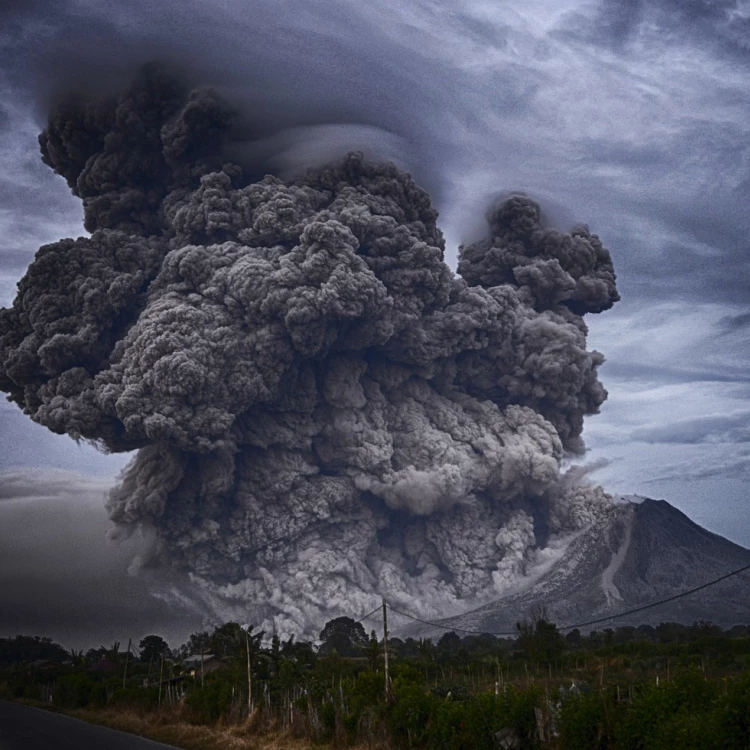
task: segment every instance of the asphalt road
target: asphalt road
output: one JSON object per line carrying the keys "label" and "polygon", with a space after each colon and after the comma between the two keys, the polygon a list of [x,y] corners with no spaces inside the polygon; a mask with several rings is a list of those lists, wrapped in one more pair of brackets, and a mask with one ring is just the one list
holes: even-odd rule
{"label": "asphalt road", "polygon": [[0,701],[0,750],[175,750],[174,747],[151,741],[131,734],[86,723],[74,718],[10,702]]}

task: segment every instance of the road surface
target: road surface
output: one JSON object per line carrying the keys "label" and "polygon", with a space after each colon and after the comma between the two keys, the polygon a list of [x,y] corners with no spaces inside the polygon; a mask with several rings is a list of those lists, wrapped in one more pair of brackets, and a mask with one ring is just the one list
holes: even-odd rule
{"label": "road surface", "polygon": [[27,706],[0,700],[0,750],[176,750],[173,747],[142,738],[138,736],[96,725],[89,724],[74,718]]}

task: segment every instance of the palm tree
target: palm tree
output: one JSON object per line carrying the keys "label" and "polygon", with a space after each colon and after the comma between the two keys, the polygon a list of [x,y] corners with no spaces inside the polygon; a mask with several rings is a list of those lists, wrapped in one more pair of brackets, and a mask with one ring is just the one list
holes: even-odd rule
{"label": "palm tree", "polygon": [[71,662],[74,669],[84,669],[87,665],[87,661],[85,653],[82,649],[77,651],[75,649],[71,649],[68,653]]}
{"label": "palm tree", "polygon": [[[115,664],[119,664],[120,650],[120,641],[114,641],[112,645],[109,649],[105,649],[106,653],[106,658]],[[102,647],[103,649],[106,647]]]}

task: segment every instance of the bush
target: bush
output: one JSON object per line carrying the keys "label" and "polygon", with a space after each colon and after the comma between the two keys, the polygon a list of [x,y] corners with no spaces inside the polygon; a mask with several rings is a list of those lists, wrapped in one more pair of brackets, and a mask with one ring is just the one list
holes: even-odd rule
{"label": "bush", "polygon": [[395,703],[390,712],[388,724],[392,736],[399,742],[405,742],[407,747],[419,746],[423,744],[427,734],[427,729],[430,718],[436,710],[438,699],[427,693],[421,685],[409,682],[394,686]]}
{"label": "bush", "polygon": [[682,750],[723,750],[730,747],[742,747],[741,745],[725,744],[723,736],[725,732],[719,720],[718,711],[705,711],[694,713],[682,708],[656,728],[653,736],[644,739],[643,747],[652,750],[671,750],[676,747]]}
{"label": "bush", "polygon": [[637,691],[628,710],[624,712],[616,731],[617,745],[624,750],[671,748],[676,746],[667,731],[669,725],[674,732],[681,722],[687,722],[688,717],[706,713],[717,694],[717,689],[715,683],[707,682],[699,670],[691,670],[680,675],[671,682],[663,682],[659,685],[651,684]]}
{"label": "bush", "polygon": [[68,708],[75,708],[92,707],[104,705],[107,699],[105,686],[99,681],[84,673],[75,673],[59,677],[53,695],[53,704]]}
{"label": "bush", "polygon": [[335,734],[336,728],[336,710],[332,701],[324,701],[320,706],[318,714],[320,720],[323,738],[326,740],[332,740]]}
{"label": "bush", "polygon": [[502,696],[486,693],[460,700],[434,697],[432,713],[428,727],[426,747],[437,750],[492,750],[498,746],[494,734],[504,728],[509,727],[518,735],[523,747],[533,747],[536,724],[535,708],[541,705],[542,693],[536,686],[518,690],[510,687]]}
{"label": "bush", "polygon": [[606,715],[605,695],[597,692],[589,692],[567,696],[563,701],[560,713],[560,727],[561,743],[563,750],[604,750],[609,746]]}
{"label": "bush", "polygon": [[230,713],[232,706],[232,686],[227,680],[215,679],[206,681],[203,687],[195,687],[186,695],[185,704],[189,710],[190,721],[201,724],[213,724]]}
{"label": "bush", "polygon": [[729,682],[727,686],[727,694],[720,699],[721,704],[717,712],[725,739],[725,747],[732,747],[745,748],[750,747],[750,675],[746,675],[740,679]]}

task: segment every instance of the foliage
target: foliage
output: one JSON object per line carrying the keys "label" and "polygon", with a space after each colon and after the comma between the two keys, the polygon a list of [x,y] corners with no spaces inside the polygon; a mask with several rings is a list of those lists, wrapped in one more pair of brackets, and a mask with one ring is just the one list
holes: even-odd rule
{"label": "foliage", "polygon": [[587,748],[591,750],[604,750],[609,746],[608,739],[607,710],[607,696],[597,691],[570,695],[562,702],[560,716],[561,743],[564,750],[582,750]]}
{"label": "foliage", "polygon": [[100,681],[84,673],[72,673],[59,678],[54,693],[54,704],[66,708],[78,708],[104,705],[107,699],[105,685]]}
{"label": "foliage", "polygon": [[319,639],[323,642],[320,649],[321,653],[331,653],[335,651],[341,656],[361,656],[362,652],[368,641],[365,629],[361,623],[355,622],[352,618],[344,616],[328,621],[320,634]]}
{"label": "foliage", "polygon": [[206,631],[200,631],[190,635],[189,640],[186,646],[189,655],[199,655],[207,653],[210,653],[210,645],[211,635]]}
{"label": "foliage", "polygon": [[551,661],[557,659],[565,649],[565,640],[557,629],[556,625],[544,619],[540,619],[532,622],[519,622],[516,627],[519,635],[518,642],[521,649],[525,651],[533,661]]}
{"label": "foliage", "polygon": [[197,686],[190,691],[186,699],[186,705],[189,710],[191,719],[197,723],[214,724],[223,716],[230,712],[232,705],[232,686],[227,680],[213,679],[206,681],[203,687]]}
{"label": "foliage", "polygon": [[167,658],[170,654],[170,650],[167,642],[161,636],[155,635],[146,635],[139,643],[140,656],[141,660],[146,663],[159,661],[163,656]]}
{"label": "foliage", "polygon": [[[319,651],[310,643],[274,637],[269,641],[233,622],[193,636],[177,653],[183,655],[197,647],[221,655],[221,668],[202,679],[185,674],[180,659],[167,661],[163,674],[147,662],[130,661],[126,670],[123,658],[111,671],[93,670],[76,651],[65,666],[41,669],[21,660],[0,667],[0,692],[4,697],[49,701],[64,709],[105,707],[160,717],[175,714],[195,725],[236,727],[248,718],[247,646],[251,652],[251,678],[255,711],[250,725],[254,734],[281,729],[312,743],[330,742],[341,748],[357,745],[408,750],[480,750],[498,747],[497,732],[504,731],[517,738],[522,748],[647,750],[750,747],[750,639],[747,628],[722,631],[705,622],[689,627],[624,627],[563,638],[554,625],[540,617],[520,628],[518,640],[502,640],[489,635],[443,635],[437,644],[426,639],[389,640],[390,691],[387,699],[381,647],[375,632],[366,640],[362,626],[347,617],[332,621],[323,629],[324,645]],[[165,642],[157,635],[141,640],[142,649],[163,648]],[[112,647],[89,650],[93,657],[119,655],[117,641]],[[30,638],[16,642],[33,646],[50,641]]]}
{"label": "foliage", "polygon": [[20,662],[29,663],[33,661],[45,659],[62,663],[68,658],[68,654],[62,646],[45,637],[19,635],[12,638],[0,638],[0,664],[10,664]]}

